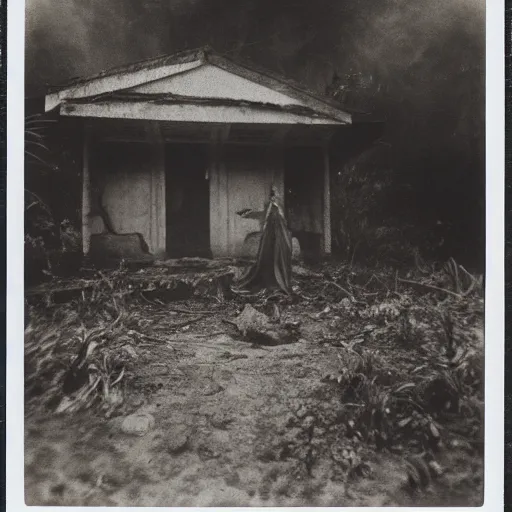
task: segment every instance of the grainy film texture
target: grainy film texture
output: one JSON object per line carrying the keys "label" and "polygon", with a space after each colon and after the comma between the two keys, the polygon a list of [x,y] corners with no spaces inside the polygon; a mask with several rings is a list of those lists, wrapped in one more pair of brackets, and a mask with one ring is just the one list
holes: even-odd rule
{"label": "grainy film texture", "polygon": [[26,0],[25,239],[25,493],[27,505],[110,506],[475,506],[483,503],[485,175],[485,3],[481,0],[340,0],[334,1],[276,0]]}

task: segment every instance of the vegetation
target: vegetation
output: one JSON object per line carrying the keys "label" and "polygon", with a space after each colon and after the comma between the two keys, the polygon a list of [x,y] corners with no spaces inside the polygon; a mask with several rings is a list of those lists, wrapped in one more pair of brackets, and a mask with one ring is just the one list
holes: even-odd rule
{"label": "vegetation", "polygon": [[[89,409],[88,422],[96,418],[111,426],[139,406],[142,391],[148,404],[185,393],[194,404],[194,414],[207,414],[207,400],[198,398],[197,393],[217,393],[219,388],[210,383],[210,373],[220,371],[243,383],[249,367],[235,368],[232,362],[258,352],[267,371],[275,366],[287,390],[279,390],[279,403],[270,404],[273,421],[286,423],[285,431],[271,429],[254,444],[253,464],[288,463],[282,472],[293,476],[295,481],[282,489],[284,501],[298,485],[308,501],[316,499],[315,485],[325,486],[328,477],[319,470],[331,463],[334,481],[359,482],[375,477],[391,456],[408,462],[402,469],[408,477],[407,493],[432,489],[426,504],[447,504],[432,496],[436,485],[466,486],[463,474],[470,459],[474,479],[480,475],[483,450],[483,295],[481,278],[466,272],[452,260],[446,266],[426,272],[415,268],[404,271],[334,264],[314,269],[295,266],[292,297],[263,291],[255,295],[217,296],[215,286],[208,292],[198,287],[196,293],[177,301],[164,292],[164,283],[177,277],[150,267],[139,276],[123,268],[89,275],[83,282],[71,281],[79,286],[71,296],[57,286],[37,296],[28,297],[25,339],[25,400],[28,425],[56,415],[60,424],[68,424],[75,415]],[[247,303],[269,319],[269,328],[281,333],[292,325],[294,335],[286,343],[305,346],[312,355],[286,361],[288,351],[274,351],[252,335],[239,355],[231,353],[245,334],[231,330]],[[179,384],[157,377],[150,368],[162,365],[181,376],[183,364],[197,375],[193,382]],[[478,485],[469,492],[460,490],[454,503],[478,503]],[[329,372],[317,359],[324,354],[330,354],[334,371]],[[290,418],[288,410],[298,392],[302,405]],[[209,356],[204,363],[185,354],[203,350]],[[146,293],[136,282],[155,283]],[[318,371],[304,374],[303,366],[313,364]],[[454,281],[453,267],[465,278]],[[245,389],[233,396],[244,398],[251,390]],[[234,435],[242,434],[234,424],[229,428]],[[98,441],[89,441],[88,449],[95,450]],[[269,379],[262,368],[257,379]],[[384,496],[394,492],[384,483]],[[394,497],[391,503],[410,503]],[[231,395],[221,398],[227,407]],[[221,342],[213,338],[227,335]],[[463,449],[464,461],[457,453]],[[225,462],[218,461],[219,471]]]}

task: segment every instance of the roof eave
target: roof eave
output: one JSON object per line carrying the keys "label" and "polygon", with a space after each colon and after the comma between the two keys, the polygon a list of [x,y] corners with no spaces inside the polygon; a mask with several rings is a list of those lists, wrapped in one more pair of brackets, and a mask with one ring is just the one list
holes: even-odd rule
{"label": "roof eave", "polygon": [[[255,69],[251,66],[233,61],[216,53],[209,47],[185,51],[177,54],[163,56],[111,69],[86,78],[81,78],[73,80],[64,85],[49,88],[45,100],[45,109],[50,110],[56,107],[65,97],[76,96],[80,89],[91,88],[91,95],[86,91],[82,91],[82,97],[97,95],[101,90],[101,83],[107,84],[117,77],[124,77],[133,74],[133,85],[139,85],[144,82],[143,74],[150,70],[162,69],[161,74],[157,73],[153,79],[163,78],[170,73],[170,67],[182,66],[185,71],[201,65],[206,62],[232,73],[256,82],[300,100],[314,110],[348,124],[352,123],[352,115],[327,98],[321,97],[283,77],[279,77],[271,72],[266,70]],[[169,67],[169,73],[164,70]],[[108,92],[106,86],[104,92]]]}

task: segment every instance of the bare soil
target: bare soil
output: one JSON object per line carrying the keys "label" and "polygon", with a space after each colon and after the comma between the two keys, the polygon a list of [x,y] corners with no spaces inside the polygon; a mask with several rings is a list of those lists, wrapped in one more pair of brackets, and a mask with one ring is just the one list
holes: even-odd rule
{"label": "bare soil", "polygon": [[[100,407],[62,415],[28,404],[26,408],[25,440],[26,498],[27,505],[114,506],[480,506],[483,500],[483,447],[470,440],[463,414],[439,420],[442,442],[433,457],[443,472],[423,488],[413,489],[408,475],[407,457],[416,450],[406,443],[378,450],[374,442],[347,433],[347,424],[364,404],[359,400],[347,401],[338,382],[325,376],[340,374],[340,340],[354,338],[355,325],[338,308],[325,312],[324,305],[311,301],[281,306],[288,319],[301,323],[299,334],[294,342],[276,346],[260,345],[243,339],[234,327],[221,320],[235,317],[241,308],[240,302],[228,301],[211,306],[203,301],[191,300],[169,304],[135,304],[139,324],[159,335],[152,339],[140,337],[133,327],[126,334],[130,362],[121,385],[124,399],[119,407],[106,411]],[[393,385],[407,382],[411,372],[421,366],[426,345],[412,342],[408,346],[367,336],[359,344],[369,351],[377,350]],[[204,315],[201,320],[166,333],[166,323],[183,321],[191,316],[170,311],[178,306],[192,310],[213,307],[217,313]],[[122,426],[126,418],[136,412],[155,419],[143,436],[126,433]],[[481,317],[466,328],[473,329],[477,342],[482,344]]]}

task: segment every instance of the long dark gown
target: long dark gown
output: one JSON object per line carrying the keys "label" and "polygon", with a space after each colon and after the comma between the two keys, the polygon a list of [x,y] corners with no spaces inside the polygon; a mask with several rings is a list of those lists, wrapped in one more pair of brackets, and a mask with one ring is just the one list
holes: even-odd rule
{"label": "long dark gown", "polygon": [[234,286],[234,290],[255,292],[265,288],[270,290],[279,289],[290,296],[291,292],[291,271],[292,249],[292,240],[283,212],[278,203],[276,198],[272,197],[265,211],[265,219],[257,257],[256,261]]}

